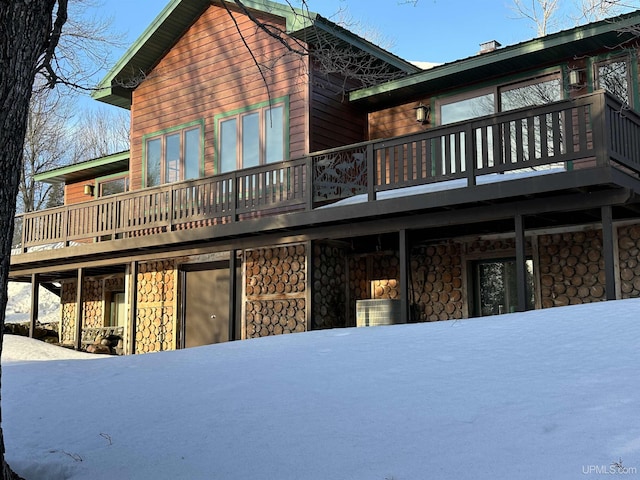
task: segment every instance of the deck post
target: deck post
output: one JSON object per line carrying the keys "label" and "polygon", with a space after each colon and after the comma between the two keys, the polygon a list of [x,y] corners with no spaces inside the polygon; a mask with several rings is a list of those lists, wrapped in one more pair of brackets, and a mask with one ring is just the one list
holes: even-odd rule
{"label": "deck post", "polygon": [[373,143],[369,143],[366,148],[366,158],[367,180],[367,189],[368,201],[371,202],[376,200],[376,193],[375,188],[376,184],[375,153]]}
{"label": "deck post", "polygon": [[237,269],[238,265],[237,254],[238,250],[231,250],[229,260],[229,273],[230,277],[229,292],[229,341],[236,340],[236,335],[235,337],[237,315],[236,308],[238,287],[237,283]]}
{"label": "deck post", "polygon": [[527,291],[525,243],[525,238],[524,219],[522,214],[516,214],[515,219],[515,235],[516,257],[516,274],[517,296],[517,312],[525,312],[527,308]]}
{"label": "deck post", "polygon": [[129,282],[130,289],[128,297],[129,297],[129,322],[128,331],[129,343],[128,354],[135,354],[136,329],[137,309],[137,281],[139,266],[137,260],[130,263],[130,284]]}
{"label": "deck post", "polygon": [[76,342],[75,346],[76,350],[81,350],[82,344],[82,332],[83,328],[82,324],[83,316],[83,301],[84,279],[85,275],[84,270],[81,266],[77,272],[76,304],[76,314],[75,325],[76,329],[75,342]]}
{"label": "deck post", "polygon": [[605,288],[606,300],[617,300],[615,257],[612,208],[609,204],[601,207],[601,211],[603,238],[603,249],[605,276]]}
{"label": "deck post", "polygon": [[410,306],[409,297],[410,285],[409,287],[410,275],[409,276],[410,261],[409,254],[410,250],[409,246],[408,233],[406,229],[402,229],[399,233],[399,252],[400,274],[400,290],[401,312],[400,323],[408,323],[412,320],[409,311]]}
{"label": "deck post", "polygon": [[34,339],[35,330],[38,317],[39,313],[38,309],[39,307],[39,276],[36,274],[31,274],[31,295],[30,316],[29,337]]}

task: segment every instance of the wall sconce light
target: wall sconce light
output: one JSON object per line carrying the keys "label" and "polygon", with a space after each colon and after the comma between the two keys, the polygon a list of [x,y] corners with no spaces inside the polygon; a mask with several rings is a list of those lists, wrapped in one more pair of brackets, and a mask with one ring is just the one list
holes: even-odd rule
{"label": "wall sconce light", "polygon": [[568,80],[569,86],[573,88],[578,88],[585,85],[584,76],[584,70],[573,69],[569,71]]}
{"label": "wall sconce light", "polygon": [[94,196],[94,185],[86,184],[88,185],[84,185],[84,194],[88,196]]}
{"label": "wall sconce light", "polygon": [[414,108],[416,115],[416,121],[422,124],[426,124],[430,122],[430,106],[424,105],[421,103],[416,107]]}

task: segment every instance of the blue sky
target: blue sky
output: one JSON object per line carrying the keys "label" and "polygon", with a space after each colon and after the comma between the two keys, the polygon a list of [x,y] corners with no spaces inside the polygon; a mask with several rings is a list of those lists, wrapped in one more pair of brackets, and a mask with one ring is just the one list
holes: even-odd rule
{"label": "blue sky", "polygon": [[[341,9],[347,9],[352,18],[378,32],[391,43],[390,50],[401,57],[410,60],[441,62],[452,61],[478,53],[480,43],[495,39],[504,45],[508,45],[532,38],[536,35],[529,21],[515,19],[511,0],[419,0],[417,6],[399,5],[399,0],[308,0],[310,9],[330,19]],[[131,44],[168,2],[168,0],[150,0],[133,2],[129,0],[107,0],[101,11],[107,16],[113,16],[114,28],[128,33],[128,39]]]}

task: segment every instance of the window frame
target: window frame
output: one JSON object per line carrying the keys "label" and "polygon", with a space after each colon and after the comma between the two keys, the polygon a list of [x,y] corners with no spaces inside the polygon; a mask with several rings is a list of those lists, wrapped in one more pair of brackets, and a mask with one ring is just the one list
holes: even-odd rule
{"label": "window frame", "polygon": [[[214,147],[215,155],[214,168],[215,174],[227,173],[257,166],[255,165],[244,167],[243,162],[243,119],[258,113],[258,128],[259,132],[258,147],[258,166],[279,162],[267,162],[267,139],[268,111],[275,108],[282,107],[282,161],[288,160],[290,153],[290,113],[289,96],[284,96],[273,100],[254,104],[234,110],[216,115],[214,119],[215,124]],[[223,144],[222,139],[223,123],[235,119],[235,169],[222,171],[222,150]]]}
{"label": "window frame", "polygon": [[[198,167],[198,176],[192,179],[203,177],[205,170],[204,160],[205,142],[205,124],[204,119],[199,119],[194,121],[159,131],[144,135],[142,139],[142,188],[149,188],[148,181],[148,162],[149,142],[156,140],[160,140],[160,178],[158,184],[151,187],[155,187],[185,180],[186,163],[186,144],[185,140],[187,132],[199,130],[199,137],[198,146],[199,150]],[[167,137],[179,134],[180,138],[179,178],[177,180],[167,181],[167,174],[166,151]]]}
{"label": "window frame", "polygon": [[[113,174],[101,177],[95,178],[95,186],[96,198],[101,198],[105,197],[102,192],[103,188],[103,184],[117,180],[124,179],[125,181],[125,190],[121,193],[126,193],[131,191],[131,182],[130,175],[129,171],[126,172]],[[111,195],[105,195],[110,197]],[[111,194],[116,195],[118,194]]]}
{"label": "window frame", "polygon": [[[590,71],[592,78],[592,92],[602,89],[614,96],[618,98],[617,95],[611,92],[605,88],[600,86],[600,75],[599,70],[601,66],[622,61],[627,65],[626,79],[627,85],[627,105],[633,106],[637,104],[636,99],[636,89],[634,86],[633,78],[636,78],[636,62],[632,61],[632,56],[628,53],[622,53],[618,52],[591,58],[592,65]],[[621,102],[626,100],[620,98]]]}

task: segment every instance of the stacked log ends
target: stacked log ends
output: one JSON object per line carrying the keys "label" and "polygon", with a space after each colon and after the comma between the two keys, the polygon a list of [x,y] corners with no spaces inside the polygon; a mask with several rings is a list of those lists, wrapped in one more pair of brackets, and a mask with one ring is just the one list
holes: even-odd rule
{"label": "stacked log ends", "polygon": [[437,321],[463,318],[464,298],[462,287],[462,272],[461,245],[456,243],[432,245],[417,249],[411,257],[411,275],[412,287],[410,292],[412,321]]}
{"label": "stacked log ends", "polygon": [[93,280],[84,280],[83,301],[83,327],[90,328],[104,326],[104,315],[103,306],[104,302],[103,289],[103,281],[98,279]]}
{"label": "stacked log ends", "polygon": [[540,289],[542,304],[543,308],[576,304],[588,303],[604,300],[606,291],[604,265],[602,254],[602,231],[590,230],[589,231],[567,232],[561,234],[541,235],[539,239],[539,255]]}
{"label": "stacked log ends", "polygon": [[77,290],[76,288],[77,282],[73,281],[64,281],[61,286],[61,307],[60,343],[64,345],[74,345],[75,341],[76,310],[76,302]]}
{"label": "stacked log ends", "polygon": [[137,293],[138,305],[136,319],[135,350],[137,354],[175,349],[176,309],[177,268],[175,261],[171,260],[158,261],[140,264],[137,279]]}
{"label": "stacked log ends", "polygon": [[618,228],[618,235],[619,259],[620,285],[622,298],[635,298],[640,297],[640,225],[633,225]]}
{"label": "stacked log ends", "polygon": [[298,332],[307,330],[306,321],[307,250],[305,244],[298,244],[249,250],[245,251],[245,323],[246,327],[245,336],[251,338],[286,333]]}
{"label": "stacked log ends", "polygon": [[346,310],[346,293],[344,287],[346,283],[346,253],[345,249],[337,246],[318,242],[313,245],[313,290],[314,299],[313,304],[312,329],[347,327]]}

